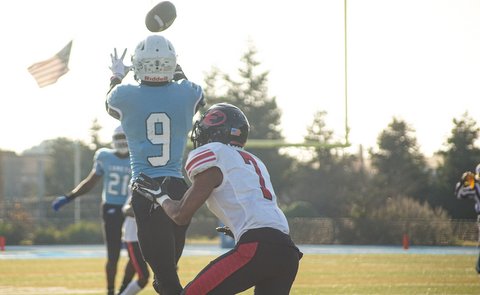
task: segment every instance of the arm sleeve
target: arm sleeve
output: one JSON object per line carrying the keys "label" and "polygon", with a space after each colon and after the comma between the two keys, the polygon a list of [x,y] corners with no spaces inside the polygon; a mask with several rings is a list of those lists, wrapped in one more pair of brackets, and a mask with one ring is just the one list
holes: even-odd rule
{"label": "arm sleeve", "polygon": [[107,113],[114,118],[118,120],[122,120],[122,112],[119,106],[118,105],[118,98],[119,96],[118,91],[118,87],[112,91],[108,93],[106,99],[105,104]]}
{"label": "arm sleeve", "polygon": [[92,172],[93,170],[96,175],[104,175],[105,171],[104,169],[104,165],[102,159],[102,148],[95,153],[95,154],[94,158]]}
{"label": "arm sleeve", "polygon": [[455,194],[456,198],[461,199],[474,199],[476,195],[476,190],[469,187],[467,187],[463,186],[461,182],[458,182],[456,185],[455,190]]}

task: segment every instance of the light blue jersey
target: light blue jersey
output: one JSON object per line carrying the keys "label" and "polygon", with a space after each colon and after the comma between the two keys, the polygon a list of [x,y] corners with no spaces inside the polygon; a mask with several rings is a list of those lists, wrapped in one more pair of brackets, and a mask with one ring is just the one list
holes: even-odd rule
{"label": "light blue jersey", "polygon": [[182,168],[183,155],[189,132],[192,128],[193,117],[198,104],[203,98],[203,93],[201,87],[187,80],[182,80],[162,86],[134,85],[118,85],[110,92],[107,98],[109,113],[116,112],[127,137],[130,154],[133,178],[136,178],[141,171],[151,177],[171,176],[183,179]]}
{"label": "light blue jersey", "polygon": [[94,169],[95,174],[102,176],[103,182],[102,202],[107,204],[118,205],[123,205],[126,201],[128,197],[129,184],[131,177],[130,161],[129,157],[121,158],[115,154],[115,150],[106,148],[101,148],[95,153],[93,171]]}

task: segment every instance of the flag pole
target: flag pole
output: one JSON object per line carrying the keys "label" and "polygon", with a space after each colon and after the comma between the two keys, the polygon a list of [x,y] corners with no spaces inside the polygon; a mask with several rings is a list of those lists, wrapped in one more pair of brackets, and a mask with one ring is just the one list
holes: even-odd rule
{"label": "flag pole", "polygon": [[348,86],[347,63],[347,0],[344,0],[344,92],[345,98],[344,96],[345,112],[345,144],[349,146],[349,135],[350,129],[348,125],[348,89],[347,84]]}
{"label": "flag pole", "polygon": [[[77,139],[74,144],[74,183],[77,184],[80,182],[81,172],[80,166],[81,158],[79,141]],[[80,198],[75,198],[74,201],[74,219],[75,223],[79,223],[81,218],[81,209]]]}

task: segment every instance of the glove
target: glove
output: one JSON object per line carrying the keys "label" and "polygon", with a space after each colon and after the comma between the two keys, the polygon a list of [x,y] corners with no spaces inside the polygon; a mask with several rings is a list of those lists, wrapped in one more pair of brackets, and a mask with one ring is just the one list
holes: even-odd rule
{"label": "glove", "polygon": [[131,67],[129,66],[125,66],[123,62],[123,60],[126,54],[127,49],[125,49],[121,57],[119,59],[118,57],[116,47],[114,50],[114,54],[110,54],[112,65],[109,70],[111,70],[113,75],[112,79],[116,78],[117,79],[122,80],[127,74],[130,71]]}
{"label": "glove", "polygon": [[216,227],[216,231],[220,233],[224,233],[223,234],[228,236],[232,238],[234,238],[233,232],[228,228],[230,227],[224,226],[220,227]]}
{"label": "glove", "polygon": [[56,198],[52,203],[52,209],[57,212],[59,209],[68,203],[74,198],[70,197],[64,195]]}
{"label": "glove", "polygon": [[469,171],[463,173],[461,179],[461,183],[462,183],[464,187],[468,187],[473,188],[475,184],[475,174]]}
{"label": "glove", "polygon": [[173,79],[173,81],[178,81],[183,79],[188,80],[186,76],[183,71],[183,70],[179,64],[177,64],[176,67]]}
{"label": "glove", "polygon": [[145,197],[154,203],[160,204],[161,206],[166,199],[170,199],[167,188],[170,178],[166,176],[161,184],[156,181],[152,178],[143,173],[140,173],[139,177],[135,179],[135,180],[132,186],[132,191],[136,192]]}

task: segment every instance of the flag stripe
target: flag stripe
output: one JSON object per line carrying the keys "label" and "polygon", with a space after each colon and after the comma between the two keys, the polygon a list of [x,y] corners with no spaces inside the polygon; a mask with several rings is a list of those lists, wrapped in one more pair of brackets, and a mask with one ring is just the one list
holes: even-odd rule
{"label": "flag stripe", "polygon": [[43,70],[38,71],[37,73],[32,73],[37,81],[40,87],[46,86],[47,85],[52,84],[58,80],[58,78],[68,72],[68,68],[63,65],[53,65],[48,67]]}
{"label": "flag stripe", "polygon": [[47,60],[36,63],[27,68],[28,70],[33,77],[36,81],[39,87],[44,87],[51,84],[55,83],[58,79],[69,71],[68,65],[72,43],[71,40],[64,48],[55,55]]}
{"label": "flag stripe", "polygon": [[33,75],[38,74],[49,69],[49,68],[58,67],[64,68],[65,66],[63,62],[59,59],[55,57],[48,60],[34,65],[28,68],[29,72]]}

